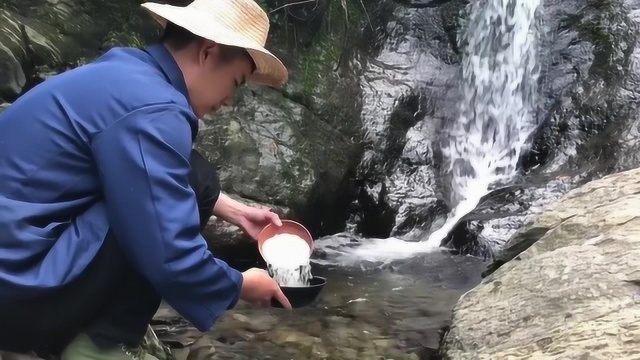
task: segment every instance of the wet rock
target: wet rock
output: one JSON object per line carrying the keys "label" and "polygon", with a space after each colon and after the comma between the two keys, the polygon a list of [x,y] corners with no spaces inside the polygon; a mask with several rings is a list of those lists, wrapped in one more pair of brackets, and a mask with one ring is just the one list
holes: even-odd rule
{"label": "wet rock", "polygon": [[270,330],[276,326],[278,322],[277,318],[269,314],[253,314],[250,318],[246,316],[239,313],[232,314],[232,318],[240,323],[247,330],[254,332],[262,332]]}
{"label": "wet rock", "polygon": [[266,0],[260,3],[269,13],[272,23],[268,46],[280,57],[290,70],[290,81],[281,92],[252,88],[245,89],[238,97],[234,108],[216,115],[208,131],[202,132],[199,146],[207,151],[211,160],[220,165],[225,190],[251,200],[288,207],[292,217],[304,222],[315,236],[343,231],[348,217],[347,212],[353,191],[350,179],[353,169],[361,157],[361,98],[358,74],[361,65],[352,41],[361,40],[362,29],[381,14],[387,14],[378,10],[381,2],[366,0],[356,3],[345,2],[347,9],[327,3],[300,4],[295,7],[286,6],[288,2],[280,0]]}
{"label": "wet rock", "polygon": [[156,335],[155,331],[149,326],[145,335],[140,345],[143,350],[150,355],[159,360],[173,360],[175,359],[169,347],[162,342]]}
{"label": "wet rock", "polygon": [[273,343],[277,345],[292,346],[296,346],[300,347],[304,349],[309,349],[315,344],[320,342],[319,338],[310,336],[306,334],[290,329],[277,329],[270,334],[270,338]]}
{"label": "wet rock", "polygon": [[331,357],[330,356],[327,349],[321,344],[314,344],[311,348],[311,358],[314,359],[328,359]]}
{"label": "wet rock", "polygon": [[460,253],[474,255],[489,259],[499,259],[511,251],[508,244],[519,230],[529,225],[549,206],[559,199],[570,190],[582,184],[586,181],[582,174],[571,176],[550,176],[534,172],[508,186],[498,189],[487,195],[477,208],[463,219],[454,229],[445,243]]}
{"label": "wet rock", "polygon": [[356,350],[349,348],[343,348],[339,350],[341,358],[342,358],[346,360],[354,360],[358,359],[359,354],[358,353]]}
{"label": "wet rock", "polygon": [[365,153],[359,165],[356,179],[361,188],[357,201],[354,205],[354,219],[357,224],[356,230],[365,236],[383,238],[393,235],[404,235],[417,225],[429,224],[441,205],[438,201],[439,195],[435,183],[436,176],[433,157],[433,144],[437,139],[437,129],[454,105],[455,89],[452,85],[456,70],[457,56],[443,25],[443,13],[456,13],[455,6],[445,10],[437,5],[433,7],[413,7],[409,5],[395,3],[395,8],[388,10],[392,17],[384,25],[383,40],[375,57],[364,63],[363,72],[360,80],[363,97],[362,119],[364,131]]}
{"label": "wet rock", "polygon": [[383,353],[388,349],[392,348],[396,346],[396,340],[392,339],[377,339],[372,341],[379,353]]}
{"label": "wet rock", "polygon": [[186,344],[172,341],[161,335],[157,337],[155,328],[149,327],[142,342],[141,346],[150,355],[159,360],[190,360],[211,359],[217,352],[212,340],[204,336],[201,336]]}
{"label": "wet rock", "polygon": [[356,144],[316,117],[303,106],[285,98],[278,92],[266,89],[248,88],[239,94],[234,106],[211,117],[207,128],[200,130],[198,146],[211,161],[220,166],[219,173],[222,186],[225,191],[259,202],[289,207],[294,217],[300,219],[315,233],[328,224],[344,223],[345,208],[340,197],[349,170],[358,157],[358,150]]}
{"label": "wet rock", "polygon": [[63,38],[55,29],[40,21],[25,18],[7,10],[0,10],[0,97],[11,101],[16,99],[22,92],[28,81],[38,66],[44,66],[48,64],[59,64],[62,60],[62,49],[66,44]]}
{"label": "wet rock", "polygon": [[639,89],[634,54],[637,42],[637,21],[634,17],[640,5],[616,0],[605,1],[589,0],[577,0],[565,1],[549,0],[544,3],[544,21],[546,30],[541,48],[543,58],[549,59],[541,75],[541,105],[539,113],[540,129],[534,136],[532,149],[523,162],[525,169],[542,163],[549,174],[562,169],[570,169],[599,176],[623,169],[615,163],[625,163],[627,169],[634,164],[616,154],[618,147],[628,148],[631,143],[627,140],[620,142],[620,134],[634,116],[637,108],[636,94]]}
{"label": "wet rock", "polygon": [[3,38],[0,42],[0,75],[0,92],[3,98],[14,97],[21,92],[26,82],[26,77],[22,68],[22,59],[26,56],[22,41],[22,33],[16,22],[10,20],[11,14],[7,11],[0,12],[0,20],[3,25],[0,34]]}
{"label": "wet rock", "polygon": [[445,339],[444,352],[449,359],[469,359],[481,357],[522,359],[533,357],[546,357],[581,358],[587,349],[592,357],[625,359],[635,352],[640,333],[636,320],[640,315],[636,302],[638,291],[640,260],[640,243],[637,236],[640,232],[640,168],[596,180],[570,192],[540,216],[533,225],[519,232],[509,246],[513,251],[508,262],[484,280],[482,284],[462,296],[455,308],[452,326]]}

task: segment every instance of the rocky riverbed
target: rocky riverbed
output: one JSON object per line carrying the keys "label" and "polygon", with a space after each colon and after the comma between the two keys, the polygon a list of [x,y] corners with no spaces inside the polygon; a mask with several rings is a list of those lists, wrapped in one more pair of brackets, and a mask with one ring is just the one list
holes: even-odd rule
{"label": "rocky riverbed", "polygon": [[[319,299],[310,307],[292,310],[251,308],[242,303],[235,309],[225,314],[210,333],[202,335],[164,305],[156,316],[154,328],[160,339],[173,346],[177,358],[203,359],[265,360],[270,359],[327,359],[338,360],[401,359],[412,360],[427,359],[436,354],[443,331],[449,326],[451,309],[458,297],[480,281],[480,272],[487,264],[477,258],[454,256],[443,251],[407,261],[391,263],[382,268],[376,267],[313,266],[314,275],[327,277],[328,282]],[[189,347],[184,350],[177,349],[184,345]]]}

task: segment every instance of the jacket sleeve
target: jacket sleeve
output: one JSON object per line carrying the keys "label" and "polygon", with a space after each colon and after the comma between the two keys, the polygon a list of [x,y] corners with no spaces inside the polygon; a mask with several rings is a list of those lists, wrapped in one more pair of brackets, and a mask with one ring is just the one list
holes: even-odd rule
{"label": "jacket sleeve", "polygon": [[189,160],[192,144],[191,129],[187,120],[192,114],[176,105],[166,104],[146,107],[130,113],[94,137],[91,145],[102,185],[111,229],[132,265],[148,279],[165,301],[201,331],[208,331],[219,316],[225,311],[234,307],[238,300],[242,283],[242,274],[231,268],[224,262],[213,257],[199,231],[200,220],[195,194],[189,183],[190,167]]}

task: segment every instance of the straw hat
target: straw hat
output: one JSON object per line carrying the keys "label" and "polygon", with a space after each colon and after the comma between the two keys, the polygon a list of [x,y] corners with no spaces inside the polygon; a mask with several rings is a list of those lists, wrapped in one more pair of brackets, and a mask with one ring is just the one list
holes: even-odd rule
{"label": "straw hat", "polygon": [[183,7],[147,2],[140,5],[146,10],[164,27],[168,21],[187,30],[196,35],[220,44],[245,48],[253,59],[257,70],[246,80],[255,84],[281,88],[287,81],[288,73],[286,68],[279,59],[264,48],[270,26],[268,16],[254,0],[195,0],[190,5]]}

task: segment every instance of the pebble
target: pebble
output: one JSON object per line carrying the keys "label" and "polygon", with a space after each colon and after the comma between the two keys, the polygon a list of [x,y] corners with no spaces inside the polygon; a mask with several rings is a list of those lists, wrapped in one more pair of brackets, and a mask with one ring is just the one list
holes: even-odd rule
{"label": "pebble", "polygon": [[379,340],[374,340],[373,343],[378,351],[380,352],[384,352],[386,350],[395,346],[396,342],[394,339],[377,339]]}
{"label": "pebble", "polygon": [[272,342],[277,345],[282,345],[289,344],[296,345],[304,347],[311,347],[312,345],[321,341],[320,339],[294,330],[281,329],[276,329],[270,337]]}
{"label": "pebble", "polygon": [[269,314],[253,314],[249,317],[235,312],[232,316],[233,319],[240,323],[242,327],[249,331],[256,332],[261,332],[271,330],[278,322],[277,318]]}

